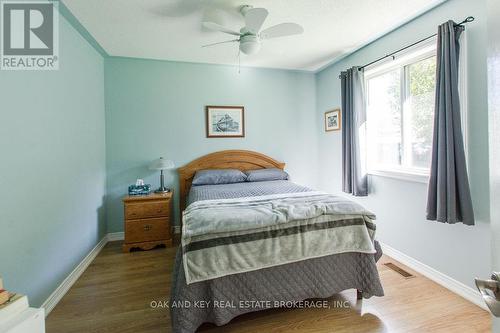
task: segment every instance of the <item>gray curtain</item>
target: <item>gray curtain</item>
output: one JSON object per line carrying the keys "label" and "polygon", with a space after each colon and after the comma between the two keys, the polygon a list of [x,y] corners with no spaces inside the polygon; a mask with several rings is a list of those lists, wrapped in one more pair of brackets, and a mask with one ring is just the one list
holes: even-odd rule
{"label": "gray curtain", "polygon": [[461,222],[468,225],[474,225],[474,216],[467,173],[461,122],[458,82],[459,38],[464,29],[463,26],[458,26],[451,20],[439,26],[437,50],[435,109],[432,155],[427,205],[427,219],[448,223],[454,223]]}
{"label": "gray curtain", "polygon": [[366,121],[366,112],[364,92],[364,72],[357,67],[353,67],[341,73],[341,88],[342,110],[342,144],[343,172],[343,191],[347,193],[351,193],[355,196],[366,196],[368,193],[367,178],[362,166],[361,155],[361,141],[360,134],[361,128]]}

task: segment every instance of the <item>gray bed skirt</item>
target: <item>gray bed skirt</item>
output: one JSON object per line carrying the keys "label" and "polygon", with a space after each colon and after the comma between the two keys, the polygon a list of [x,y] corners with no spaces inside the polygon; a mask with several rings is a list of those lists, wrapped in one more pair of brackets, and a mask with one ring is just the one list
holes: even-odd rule
{"label": "gray bed skirt", "polygon": [[272,308],[279,302],[290,302],[316,298],[328,298],[342,291],[349,289],[357,289],[362,291],[364,298],[384,295],[375,262],[383,255],[379,245],[375,240],[376,254],[350,253],[337,254],[263,269],[244,273],[231,275],[187,285],[182,264],[182,254],[179,248],[176,255],[171,292],[170,307],[172,327],[174,333],[194,333],[200,325],[207,322],[220,326],[226,324],[232,319],[242,314]]}

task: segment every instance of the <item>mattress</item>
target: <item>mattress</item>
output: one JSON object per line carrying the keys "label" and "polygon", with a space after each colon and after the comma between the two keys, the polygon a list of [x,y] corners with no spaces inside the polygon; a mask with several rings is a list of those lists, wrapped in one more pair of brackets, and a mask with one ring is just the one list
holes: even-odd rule
{"label": "mattress", "polygon": [[228,199],[276,194],[308,192],[313,190],[309,188],[286,180],[278,180],[274,181],[250,182],[228,184],[192,186],[188,196],[187,205],[197,201],[205,200]]}

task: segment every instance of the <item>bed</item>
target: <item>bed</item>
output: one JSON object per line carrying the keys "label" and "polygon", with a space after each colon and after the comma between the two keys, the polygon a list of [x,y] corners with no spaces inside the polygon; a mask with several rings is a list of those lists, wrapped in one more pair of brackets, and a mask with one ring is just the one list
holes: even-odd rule
{"label": "bed", "polygon": [[[372,215],[361,207],[347,200],[310,189],[286,180],[191,186],[196,171],[214,169],[237,169],[242,171],[275,168],[283,170],[286,165],[258,152],[235,150],[213,153],[200,158],[179,169],[180,201],[183,214],[182,243],[177,252],[174,266],[170,303],[171,319],[173,331],[182,333],[195,332],[200,325],[208,322],[219,326],[244,313],[286,306],[305,300],[327,298],[347,289],[358,290],[358,297],[384,296],[375,262],[381,257],[380,247],[373,237],[375,228]],[[275,223],[280,219],[275,216],[277,210],[284,223]],[[353,251],[353,242],[361,245]],[[324,229],[327,224],[335,227]]]}

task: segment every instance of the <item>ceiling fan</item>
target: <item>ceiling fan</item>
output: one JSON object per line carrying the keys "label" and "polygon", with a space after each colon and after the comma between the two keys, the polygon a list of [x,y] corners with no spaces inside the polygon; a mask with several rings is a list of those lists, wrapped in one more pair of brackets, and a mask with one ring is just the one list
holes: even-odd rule
{"label": "ceiling fan", "polygon": [[304,32],[303,27],[295,23],[283,23],[272,26],[261,31],[261,28],[268,15],[268,11],[264,8],[253,8],[253,6],[245,5],[240,8],[240,12],[245,20],[245,26],[241,28],[239,32],[230,29],[216,23],[207,21],[203,22],[203,26],[208,29],[225,33],[236,36],[238,36],[238,38],[226,41],[205,45],[202,47],[207,47],[225,43],[233,43],[238,42],[240,51],[248,55],[257,53],[260,49],[262,40],[301,34]]}

